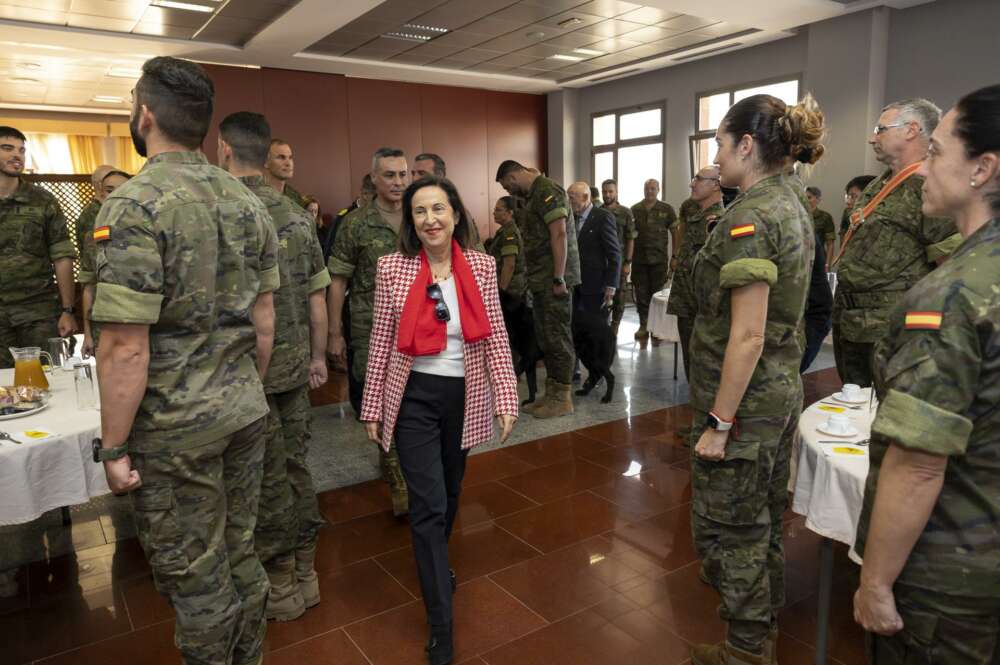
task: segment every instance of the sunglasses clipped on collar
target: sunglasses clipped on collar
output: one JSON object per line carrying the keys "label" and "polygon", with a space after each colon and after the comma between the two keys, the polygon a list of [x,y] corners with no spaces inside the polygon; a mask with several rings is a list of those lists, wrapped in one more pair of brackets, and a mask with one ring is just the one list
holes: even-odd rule
{"label": "sunglasses clipped on collar", "polygon": [[450,321],[450,312],[445,302],[442,290],[439,284],[433,283],[427,287],[427,296],[435,302],[434,309],[435,316],[437,320],[444,322]]}

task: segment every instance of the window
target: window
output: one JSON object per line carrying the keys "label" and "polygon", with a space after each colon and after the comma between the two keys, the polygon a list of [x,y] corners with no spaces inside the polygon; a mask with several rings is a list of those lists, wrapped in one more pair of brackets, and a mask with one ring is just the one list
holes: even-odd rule
{"label": "window", "polygon": [[789,104],[797,103],[799,96],[800,79],[796,78],[704,93],[698,96],[696,110],[696,133],[690,137],[691,177],[699,170],[711,164],[715,159],[716,147],[714,138],[716,130],[730,107],[735,103],[747,97],[758,94],[770,94]]}
{"label": "window", "polygon": [[643,186],[646,180],[653,178],[660,180],[664,177],[664,104],[658,104],[595,115],[592,120],[592,182],[598,189],[605,179],[614,179],[618,181],[619,201],[624,205],[631,205],[643,199]]}

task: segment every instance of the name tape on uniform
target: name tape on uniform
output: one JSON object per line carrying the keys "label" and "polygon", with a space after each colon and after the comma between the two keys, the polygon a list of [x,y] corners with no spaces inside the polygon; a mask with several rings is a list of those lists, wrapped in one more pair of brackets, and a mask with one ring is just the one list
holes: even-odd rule
{"label": "name tape on uniform", "polygon": [[911,312],[907,312],[905,316],[905,328],[909,330],[936,330],[940,329],[942,321],[942,313],[930,311],[915,311]]}
{"label": "name tape on uniform", "polygon": [[730,231],[731,238],[737,238],[751,236],[755,234],[755,223],[746,224],[733,227]]}

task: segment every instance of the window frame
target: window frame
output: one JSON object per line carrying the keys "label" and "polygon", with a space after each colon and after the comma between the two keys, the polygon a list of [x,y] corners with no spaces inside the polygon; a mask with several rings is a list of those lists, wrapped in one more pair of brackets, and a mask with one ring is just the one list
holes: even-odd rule
{"label": "window frame", "polygon": [[733,105],[736,92],[745,89],[795,81],[801,98],[804,80],[803,72],[798,72],[774,77],[724,86],[702,91],[696,92],[694,98],[694,131],[689,137],[689,164],[692,179],[696,173],[695,152],[695,147],[699,141],[714,137],[718,128],[699,129],[699,122],[701,99],[720,94],[727,93],[729,97],[729,106]]}
{"label": "window frame", "polygon": [[[588,130],[590,134],[590,181],[600,190],[600,183],[595,182],[596,176],[595,160],[597,154],[609,152],[612,154],[612,176],[617,182],[619,174],[618,151],[623,148],[660,143],[662,151],[660,181],[661,187],[665,180],[667,167],[666,148],[667,99],[612,109],[607,109],[591,113],[589,126]],[[660,110],[660,133],[621,141],[621,116],[651,110]],[[615,114],[615,143],[594,145],[594,122],[595,118]]]}

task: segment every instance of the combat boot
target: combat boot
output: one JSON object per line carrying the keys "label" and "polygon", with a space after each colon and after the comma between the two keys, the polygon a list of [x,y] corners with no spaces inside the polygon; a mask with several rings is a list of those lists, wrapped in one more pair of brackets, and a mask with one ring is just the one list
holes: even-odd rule
{"label": "combat boot", "polygon": [[654,335],[651,335],[652,346],[655,348],[660,346],[662,341],[660,338]]}
{"label": "combat boot", "polygon": [[648,343],[649,335],[645,325],[643,323],[634,335],[634,339],[640,344],[640,348],[645,349]]}
{"label": "combat boot", "polygon": [[695,645],[691,650],[692,657],[691,661],[692,665],[769,665],[764,655],[755,655],[737,648],[726,642],[722,645]]}
{"label": "combat boot", "polygon": [[545,403],[553,389],[553,384],[555,383],[551,378],[546,378],[544,394],[536,394],[535,400],[531,403],[520,407],[521,412],[531,414]]}
{"label": "combat boot", "polygon": [[301,617],[305,611],[305,605],[296,579],[295,562],[295,555],[290,552],[278,556],[266,565],[265,569],[271,586],[268,596],[266,611],[266,620],[290,621]]}
{"label": "combat boot", "polygon": [[320,600],[320,593],[317,574],[314,566],[317,544],[315,540],[310,545],[297,549],[295,553],[295,572],[298,586],[306,609],[311,608],[319,604]]}
{"label": "combat boot", "polygon": [[531,413],[536,418],[543,419],[566,415],[575,413],[571,396],[572,388],[572,384],[564,384],[553,381],[551,389],[547,390],[546,397],[546,401]]}

